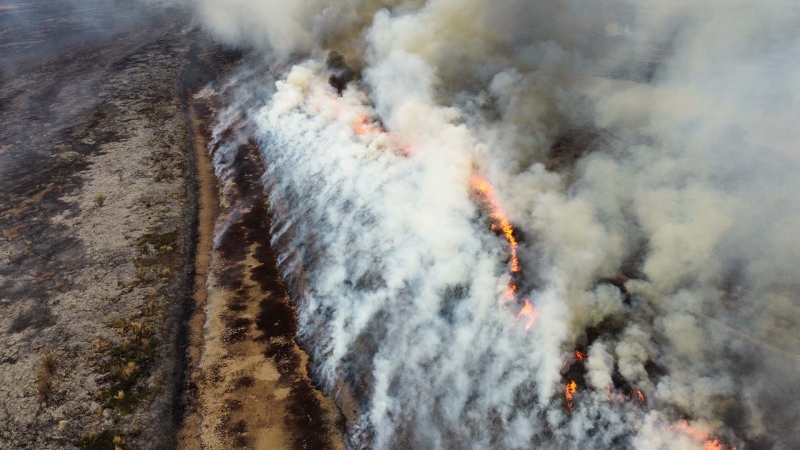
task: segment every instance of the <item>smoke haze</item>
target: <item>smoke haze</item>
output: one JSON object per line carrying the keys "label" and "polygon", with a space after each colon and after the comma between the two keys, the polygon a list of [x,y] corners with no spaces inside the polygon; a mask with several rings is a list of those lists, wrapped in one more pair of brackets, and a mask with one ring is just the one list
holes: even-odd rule
{"label": "smoke haze", "polygon": [[[800,410],[796,391],[800,381],[800,236],[799,130],[793,120],[800,116],[800,6],[790,1],[528,1],[459,0],[298,2],[197,0],[199,13],[207,27],[225,41],[263,49],[283,79],[271,90],[257,70],[230,82],[236,100],[220,117],[222,130],[238,115],[248,118],[264,151],[274,219],[272,233],[285,277],[295,286],[302,340],[310,349],[315,374],[335,396],[355,398],[357,417],[348,428],[348,444],[353,448],[800,448]],[[330,82],[342,69],[324,62],[328,51],[338,51],[357,75],[340,94]],[[509,239],[498,232],[498,208],[514,228],[520,271],[514,271]],[[299,54],[309,58],[284,72],[276,68]],[[492,188],[476,192],[476,175]]]}

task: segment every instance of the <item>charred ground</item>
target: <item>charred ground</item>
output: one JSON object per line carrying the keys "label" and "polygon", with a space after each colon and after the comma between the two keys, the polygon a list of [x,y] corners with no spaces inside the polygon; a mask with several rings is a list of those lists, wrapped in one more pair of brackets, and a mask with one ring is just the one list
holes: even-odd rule
{"label": "charred ground", "polygon": [[171,448],[182,411],[182,322],[189,304],[195,200],[185,100],[236,58],[192,28],[189,13],[180,9],[145,6],[132,2],[94,1],[81,3],[39,1],[0,5],[0,167],[0,381],[0,448]]}

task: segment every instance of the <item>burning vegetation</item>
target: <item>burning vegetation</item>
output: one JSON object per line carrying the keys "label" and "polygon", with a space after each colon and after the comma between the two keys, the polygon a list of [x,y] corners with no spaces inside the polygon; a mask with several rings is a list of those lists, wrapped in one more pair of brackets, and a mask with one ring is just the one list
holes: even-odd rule
{"label": "burning vegetation", "polygon": [[[464,2],[364,2],[357,12],[335,2],[323,11],[306,2],[283,17],[296,19],[281,37],[262,36],[281,57],[294,51],[329,52],[326,64],[316,56],[287,70],[273,93],[260,95],[243,80],[236,89],[267,161],[265,178],[279,218],[271,229],[283,274],[294,288],[300,338],[311,348],[311,370],[330,392],[347,392],[359,401],[348,422],[348,445],[354,448],[443,448],[468,441],[481,448],[551,447],[693,449],[797,447],[800,436],[784,433],[800,416],[796,406],[773,394],[793,387],[798,314],[796,265],[799,240],[779,223],[797,223],[796,202],[775,185],[796,186],[790,172],[753,160],[755,148],[795,169],[800,163],[784,149],[796,134],[759,99],[740,96],[753,85],[782,99],[788,84],[764,84],[771,75],[753,68],[779,65],[789,81],[799,68],[760,56],[770,47],[731,26],[782,23],[774,36],[789,49],[800,45],[792,26],[753,0],[740,5],[752,15],[729,11],[719,1],[697,6],[668,1],[657,8],[632,2],[608,6],[590,2],[516,2],[503,6],[474,0]],[[709,45],[708,36],[725,36],[725,44]],[[797,109],[784,103],[778,107],[789,118]]]}

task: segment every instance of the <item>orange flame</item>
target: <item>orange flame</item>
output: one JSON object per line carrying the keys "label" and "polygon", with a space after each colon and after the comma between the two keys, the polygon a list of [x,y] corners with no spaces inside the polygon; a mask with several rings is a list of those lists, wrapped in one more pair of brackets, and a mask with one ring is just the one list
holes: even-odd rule
{"label": "orange flame", "polygon": [[562,370],[567,367],[573,362],[578,361],[583,362],[587,359],[587,355],[580,351],[575,351],[573,354],[566,356],[563,362],[562,366]]}
{"label": "orange flame", "polygon": [[577,384],[573,379],[567,384],[565,386],[565,396],[569,410],[573,410],[573,396],[577,391]]}
{"label": "orange flame", "polygon": [[[502,206],[494,193],[494,189],[488,181],[473,173],[470,179],[471,186],[488,206],[491,212],[491,216],[494,221],[492,225],[493,230],[500,229],[510,246],[511,273],[519,272],[520,264],[517,255],[518,242],[513,234],[513,229]],[[381,135],[392,136],[392,134],[383,130],[373,122],[368,122],[367,115],[360,115],[351,126],[355,135]],[[517,319],[526,318],[525,330],[530,329],[536,320],[538,313],[529,300],[525,298],[525,306],[518,312]],[[508,301],[513,301],[516,297],[517,286],[511,282],[509,276],[509,284],[502,296]],[[394,149],[405,155],[410,154],[410,146],[403,147],[394,145]],[[339,106],[339,114],[343,114],[343,108]]]}
{"label": "orange flame", "polygon": [[617,403],[623,403],[627,401],[637,401],[641,404],[645,404],[645,398],[643,392],[639,390],[634,391],[627,395],[624,394],[615,390],[613,392],[611,386],[607,386],[606,398],[608,402]]}
{"label": "orange flame", "polygon": [[397,151],[407,156],[410,154],[411,147],[407,145],[401,145],[396,133],[390,133],[382,129],[373,122],[368,122],[368,117],[365,115],[359,115],[357,120],[351,126],[354,133],[360,136],[368,135],[381,136],[388,136],[393,138],[389,144],[392,150]]}
{"label": "orange flame", "polygon": [[515,294],[517,287],[517,286],[513,284],[509,284],[505,292],[504,293],[504,298],[509,301],[513,301],[516,296]]}
{"label": "orange flame", "polygon": [[530,329],[534,323],[537,317],[538,313],[529,300],[525,298],[525,304],[523,308],[519,312],[517,316],[518,320],[523,318],[527,319],[525,326],[525,330]]}
{"label": "orange flame", "polygon": [[674,425],[669,427],[672,430],[677,430],[681,431],[688,436],[694,439],[701,440],[709,439],[709,435],[696,430],[689,426],[688,420],[684,420],[679,426],[675,427]]}
{"label": "orange flame", "polygon": [[703,448],[705,450],[722,450],[727,449],[736,450],[736,447],[735,447],[721,443],[719,439],[711,439],[710,435],[706,433],[703,433],[693,428],[688,424],[688,420],[683,420],[680,426],[670,425],[668,429],[672,431],[680,431],[682,432],[691,438],[696,440],[705,441]]}
{"label": "orange flame", "polygon": [[373,123],[367,123],[367,119],[366,115],[360,115],[357,121],[353,126],[353,130],[355,134],[359,135],[372,134],[386,134],[384,132],[373,125]]}
{"label": "orange flame", "polygon": [[472,174],[470,181],[472,187],[487,204],[491,212],[491,216],[497,223],[492,226],[493,229],[500,229],[504,235],[510,246],[511,272],[518,272],[520,268],[519,262],[517,256],[517,251],[518,243],[513,234],[513,229],[502,206],[494,193],[494,189],[488,181],[480,177],[476,174]]}

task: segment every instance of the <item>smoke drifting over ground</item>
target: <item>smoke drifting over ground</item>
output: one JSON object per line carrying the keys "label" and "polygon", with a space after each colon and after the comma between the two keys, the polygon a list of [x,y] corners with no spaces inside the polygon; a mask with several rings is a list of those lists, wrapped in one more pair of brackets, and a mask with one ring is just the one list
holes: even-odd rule
{"label": "smoke drifting over ground", "polygon": [[[800,10],[790,1],[635,2],[545,1],[405,1],[273,2],[205,0],[197,3],[207,26],[226,40],[274,51],[280,59],[297,53],[313,55],[290,70],[274,92],[241,81],[238,102],[226,114],[246,114],[264,150],[275,217],[273,233],[286,277],[296,286],[303,341],[311,346],[316,372],[330,390],[346,387],[358,401],[359,420],[349,430],[351,447],[398,448],[799,448],[797,387],[800,380],[800,235],[800,156],[795,118],[800,116]],[[358,75],[349,85],[337,58],[324,65],[326,51],[338,51]],[[515,271],[511,249],[517,240],[520,271]],[[514,231],[504,236],[500,217],[507,217]]]}

